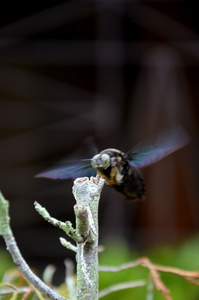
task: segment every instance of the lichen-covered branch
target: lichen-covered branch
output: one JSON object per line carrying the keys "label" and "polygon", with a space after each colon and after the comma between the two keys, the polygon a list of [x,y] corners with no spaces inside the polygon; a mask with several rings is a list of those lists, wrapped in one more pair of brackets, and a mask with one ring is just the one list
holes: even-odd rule
{"label": "lichen-covered branch", "polygon": [[0,234],[4,238],[7,248],[7,249],[10,253],[14,262],[17,266],[20,271],[31,284],[48,298],[48,299],[53,300],[66,300],[65,298],[61,296],[56,293],[51,289],[41,280],[33,273],[24,259],[21,254],[14,237],[10,226],[9,208],[9,204],[7,200],[3,197],[2,193],[0,193]]}
{"label": "lichen-covered branch", "polygon": [[2,193],[0,191],[0,235],[5,236],[3,235],[7,236],[12,235],[12,232],[10,226],[9,206],[9,202],[5,199]]}
{"label": "lichen-covered branch", "polygon": [[77,247],[73,245],[71,244],[73,243],[71,243],[64,238],[60,237],[60,242],[62,245],[63,246],[72,251],[77,252]]}
{"label": "lichen-covered branch", "polygon": [[80,236],[84,239],[88,238],[88,237],[90,233],[90,227],[88,215],[88,207],[81,203],[79,203],[74,206],[74,210],[76,217],[78,220],[78,221],[76,225],[76,229]]}
{"label": "lichen-covered branch", "polygon": [[44,219],[53,225],[62,229],[67,235],[75,240],[77,245],[76,247],[63,238],[59,238],[62,245],[73,251],[77,252],[77,281],[76,296],[77,300],[98,300],[98,208],[101,191],[105,182],[106,181],[98,176],[96,178],[92,177],[90,179],[86,177],[77,179],[74,181],[73,192],[76,202],[77,202],[74,208],[76,219],[76,229],[74,229],[69,221],[65,222],[62,222],[50,216],[46,209],[36,202],[35,204],[35,208]]}
{"label": "lichen-covered branch", "polygon": [[37,202],[35,202],[35,208],[37,211],[46,221],[55,226],[58,227],[63,230],[66,234],[77,242],[81,242],[82,239],[80,234],[78,234],[76,230],[73,227],[71,222],[70,221],[62,222],[50,216],[50,215],[47,210],[43,207]]}
{"label": "lichen-covered branch", "polygon": [[77,290],[76,294],[77,300],[98,300],[98,208],[101,191],[105,182],[104,179],[98,177],[96,178],[91,177],[90,180],[86,177],[84,178],[79,178],[74,181],[73,192],[75,198],[77,203],[74,210],[76,215],[76,225],[77,233],[81,235],[82,239],[81,243],[77,243]]}

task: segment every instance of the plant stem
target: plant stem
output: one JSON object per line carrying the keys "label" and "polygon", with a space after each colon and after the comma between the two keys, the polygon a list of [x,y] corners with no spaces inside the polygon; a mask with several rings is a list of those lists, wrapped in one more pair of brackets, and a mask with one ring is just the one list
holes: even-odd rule
{"label": "plant stem", "polygon": [[37,289],[42,293],[49,299],[54,300],[65,300],[67,299],[59,295],[50,288],[33,273],[24,259],[21,254],[14,237],[10,226],[9,207],[9,202],[5,199],[1,193],[0,194],[0,234],[4,238],[7,248],[7,249],[10,253],[14,262],[17,266],[18,268],[28,281]]}
{"label": "plant stem", "polygon": [[98,177],[89,179],[85,177],[86,178],[79,178],[74,181],[73,192],[75,198],[77,203],[74,210],[76,217],[76,224],[77,234],[81,234],[83,240],[79,243],[77,243],[77,290],[76,294],[77,300],[98,300],[98,208],[101,191],[104,184],[104,179]]}

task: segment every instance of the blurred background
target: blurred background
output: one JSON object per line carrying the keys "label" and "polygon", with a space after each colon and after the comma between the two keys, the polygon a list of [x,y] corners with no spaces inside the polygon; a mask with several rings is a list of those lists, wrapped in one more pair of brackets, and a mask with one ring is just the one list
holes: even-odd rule
{"label": "blurred background", "polygon": [[[100,203],[100,244],[110,237],[122,239],[130,249],[144,252],[148,246],[179,243],[197,233],[199,228],[199,187],[197,183],[199,163],[198,157],[199,101],[199,34],[198,11],[193,1],[130,1],[126,0],[108,1],[50,1],[2,3],[0,18],[0,188],[5,197],[10,200],[11,225],[22,253],[29,263],[36,268],[42,268],[51,262],[62,265],[65,256],[74,258],[73,252],[67,251],[59,244],[60,230],[49,225],[35,212],[33,204],[35,200],[46,207],[51,215],[63,221],[69,220],[74,223],[73,206],[75,202],[72,193],[72,181],[56,181],[34,178],[34,175],[62,160],[89,158],[85,145],[86,138],[91,137],[100,151],[108,147],[115,147],[125,152],[132,148],[135,144],[155,133],[179,123],[188,131],[191,137],[191,143],[186,147],[143,171],[146,187],[146,201],[134,203],[126,203],[121,196],[108,186],[104,187]],[[5,243],[0,240],[1,250]]]}

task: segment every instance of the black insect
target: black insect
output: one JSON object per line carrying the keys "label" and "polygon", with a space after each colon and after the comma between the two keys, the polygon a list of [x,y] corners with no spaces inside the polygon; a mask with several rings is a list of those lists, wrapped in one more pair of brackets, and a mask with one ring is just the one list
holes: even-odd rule
{"label": "black insect", "polygon": [[58,168],[52,169],[39,174],[35,177],[44,177],[52,179],[64,179],[88,176],[94,176],[96,173],[105,179],[107,184],[111,186],[121,193],[128,200],[134,200],[143,199],[145,195],[145,185],[140,170],[140,168],[146,167],[158,161],[164,157],[181,148],[187,144],[189,140],[189,136],[182,127],[176,127],[157,136],[149,139],[133,148],[132,150],[127,153],[121,151],[113,148],[106,149],[95,155],[92,159],[82,160],[77,163],[70,163]]}

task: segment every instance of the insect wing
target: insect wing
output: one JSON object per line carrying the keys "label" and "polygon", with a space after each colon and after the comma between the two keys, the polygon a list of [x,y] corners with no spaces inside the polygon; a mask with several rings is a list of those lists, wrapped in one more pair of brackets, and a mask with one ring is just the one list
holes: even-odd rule
{"label": "insect wing", "polygon": [[75,163],[65,163],[64,166],[59,167],[45,171],[36,175],[35,177],[42,177],[52,179],[62,179],[62,180],[71,178],[74,179],[80,177],[86,177],[95,176],[96,172],[92,167],[89,159],[84,161],[80,161]]}
{"label": "insect wing", "polygon": [[183,147],[188,144],[189,140],[189,136],[188,133],[181,127],[179,126],[154,137],[147,140],[143,143],[136,146],[135,146],[129,154],[130,163],[134,164],[135,165],[140,168],[149,166],[150,165],[158,161],[167,156],[173,152]]}

